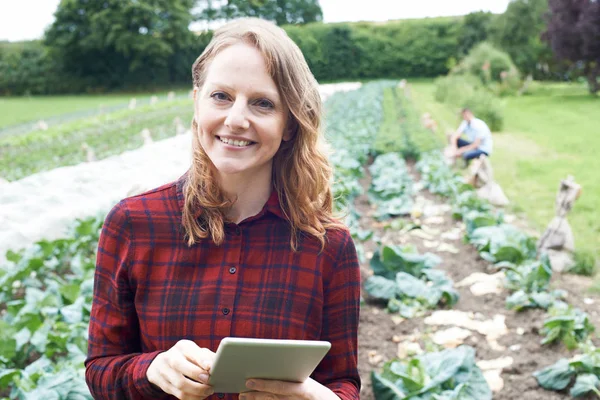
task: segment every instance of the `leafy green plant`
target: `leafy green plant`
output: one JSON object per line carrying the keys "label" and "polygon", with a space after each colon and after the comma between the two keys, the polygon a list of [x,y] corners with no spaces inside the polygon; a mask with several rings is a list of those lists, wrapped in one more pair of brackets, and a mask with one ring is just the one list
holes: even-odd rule
{"label": "leafy green plant", "polygon": [[450,349],[439,352],[427,353],[408,360],[396,360],[386,363],[381,374],[373,371],[371,375],[375,400],[399,400],[403,399],[428,400],[492,400],[492,393],[480,369],[475,365],[475,350],[468,346],[461,346],[455,349]]}
{"label": "leafy green plant", "polygon": [[0,267],[0,302],[7,306],[0,320],[0,393],[10,388],[10,397],[31,399],[52,396],[56,398],[90,398],[83,377],[83,362],[87,348],[87,333],[93,288],[93,277],[99,232],[103,217],[78,220],[68,238],[51,241],[39,241],[34,246],[17,252],[9,251],[6,256],[10,264]]}
{"label": "leafy green plant", "polygon": [[463,220],[465,224],[466,236],[466,240],[470,239],[471,235],[476,229],[487,226],[495,226],[499,225],[503,223],[503,214],[495,215],[487,211],[471,210],[465,212],[461,215]]}
{"label": "leafy green plant", "polygon": [[464,190],[456,194],[453,199],[453,217],[457,219],[462,219],[468,213],[475,211],[482,213],[488,213],[489,216],[492,217],[491,213],[492,207],[487,201],[479,197],[474,190]]}
{"label": "leafy green plant", "polygon": [[371,261],[371,267],[374,273],[365,283],[365,290],[374,298],[386,300],[388,311],[399,314],[406,318],[411,318],[421,314],[426,310],[442,304],[450,306],[458,301],[458,292],[454,289],[452,280],[448,278],[442,270],[431,269],[441,262],[440,258],[430,253],[419,254],[411,247],[384,246],[381,250],[375,252]]}
{"label": "leafy green plant", "polygon": [[590,343],[581,346],[582,352],[570,360],[565,359],[561,359],[552,365],[537,371],[533,374],[540,386],[547,390],[562,391],[572,385],[569,394],[574,397],[578,397],[592,393],[600,398],[600,348],[596,348]]}
{"label": "leafy green plant", "polygon": [[516,264],[518,264],[530,259],[534,259],[537,253],[535,240],[522,232],[514,226],[507,224],[503,224],[495,226],[485,226],[475,229],[470,235],[469,242],[475,246],[479,252],[482,258],[490,262],[495,263],[504,261]]}
{"label": "leafy green plant", "polygon": [[530,260],[520,265],[515,265],[509,262],[500,262],[497,266],[505,269],[506,280],[505,285],[508,289],[514,292],[506,300],[506,305],[508,309],[519,311],[529,308],[538,308],[547,309],[553,305],[555,301],[564,297],[564,291],[558,290],[548,292],[549,283],[552,276],[552,271],[549,260],[545,255],[539,260]]}
{"label": "leafy green plant", "polygon": [[575,349],[579,343],[583,342],[593,333],[595,329],[594,325],[590,322],[588,314],[577,308],[573,308],[561,301],[557,301],[549,310],[550,316],[544,322],[542,333],[545,336],[541,343],[547,344],[559,341],[563,342],[569,350]]}

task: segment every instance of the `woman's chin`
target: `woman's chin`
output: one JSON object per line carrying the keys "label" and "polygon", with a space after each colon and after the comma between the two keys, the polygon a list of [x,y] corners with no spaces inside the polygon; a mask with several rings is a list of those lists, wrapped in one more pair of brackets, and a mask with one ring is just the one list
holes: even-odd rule
{"label": "woman's chin", "polygon": [[235,165],[226,162],[224,163],[216,162],[218,163],[214,163],[216,169],[220,174],[225,175],[235,175],[242,174],[247,171],[248,171],[248,168],[239,165],[239,163]]}

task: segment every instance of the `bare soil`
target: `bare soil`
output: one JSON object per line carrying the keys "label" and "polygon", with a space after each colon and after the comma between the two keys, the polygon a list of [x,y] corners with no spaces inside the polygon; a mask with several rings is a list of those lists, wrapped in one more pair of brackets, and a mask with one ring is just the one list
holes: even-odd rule
{"label": "bare soil", "polygon": [[[508,356],[514,359],[513,365],[503,371],[504,388],[492,396],[496,400],[549,400],[570,399],[568,392],[560,393],[545,390],[538,385],[531,373],[554,363],[560,358],[573,356],[576,351],[569,351],[561,344],[542,346],[539,332],[546,314],[544,310],[528,310],[519,313],[505,309],[505,300],[509,293],[505,290],[500,294],[491,294],[475,297],[467,287],[456,288],[460,294],[460,300],[452,309],[482,314],[487,320],[498,314],[506,316],[506,323],[509,333],[501,338],[498,343],[506,349],[500,350],[491,348],[486,338],[476,333],[464,342],[475,348],[477,360],[488,360]],[[361,400],[375,400],[371,385],[371,371],[380,371],[385,362],[397,357],[398,345],[392,341],[393,337],[417,333],[425,337],[438,328],[425,325],[423,317],[394,322],[384,305],[369,301],[367,293],[363,291],[363,298],[367,299],[361,310],[359,330],[359,369],[362,380]],[[381,238],[383,244],[414,244],[421,253],[432,252],[444,259],[439,268],[444,270],[456,283],[475,272],[490,273],[489,263],[480,258],[474,247],[463,242],[462,237],[458,240],[434,239],[451,244],[459,250],[458,254],[438,252],[436,248],[426,248],[421,238],[384,229],[381,224],[372,218],[372,209],[365,194],[356,200],[355,205],[361,214],[361,227],[374,230],[376,237]],[[567,302],[587,312],[598,330],[600,326],[599,310],[600,298],[589,293],[587,289],[591,284],[591,279],[578,276],[553,274],[553,287],[568,291]],[[460,222],[453,219],[448,211],[443,216],[443,223],[431,226],[444,233],[458,227]],[[443,204],[446,200],[422,191],[419,195],[437,204]],[[361,266],[363,281],[370,275],[369,256]],[[371,255],[377,245],[372,239],[363,243],[366,252]],[[366,177],[362,183],[366,191],[370,180]],[[593,304],[585,304],[583,298],[593,299]],[[510,350],[512,345],[520,345],[520,349]],[[377,363],[372,359],[382,356]],[[518,221],[520,225],[526,221]]]}

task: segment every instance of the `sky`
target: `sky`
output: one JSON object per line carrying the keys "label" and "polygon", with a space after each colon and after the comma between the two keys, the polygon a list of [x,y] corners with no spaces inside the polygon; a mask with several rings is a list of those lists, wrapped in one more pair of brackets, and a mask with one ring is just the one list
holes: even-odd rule
{"label": "sky", "polygon": [[[456,15],[464,15],[474,11],[482,10],[497,13],[504,13],[510,0],[365,0],[320,0],[325,22],[358,21],[384,21],[390,19],[417,18]],[[45,28],[53,22],[53,14],[60,0],[0,0],[0,40],[18,41],[41,38]]]}

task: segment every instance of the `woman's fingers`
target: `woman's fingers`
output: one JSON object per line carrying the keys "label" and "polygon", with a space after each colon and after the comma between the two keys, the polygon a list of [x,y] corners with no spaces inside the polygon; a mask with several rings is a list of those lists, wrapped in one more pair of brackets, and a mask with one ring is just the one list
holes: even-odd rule
{"label": "woman's fingers", "polygon": [[195,343],[189,340],[181,340],[175,345],[187,359],[197,365],[201,368],[208,372],[212,366],[215,357],[215,353],[206,348],[201,348]]}
{"label": "woman's fingers", "polygon": [[206,384],[208,381],[209,373],[189,360],[183,353],[178,353],[173,355],[169,360],[169,366],[191,380]]}
{"label": "woman's fingers", "polygon": [[175,370],[171,369],[167,369],[164,374],[164,376],[168,383],[166,387],[163,389],[166,393],[171,394],[181,400],[202,400],[212,394],[213,392],[211,387],[193,381],[185,377]]}

